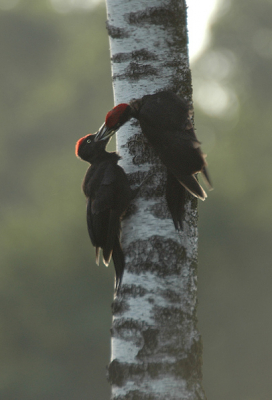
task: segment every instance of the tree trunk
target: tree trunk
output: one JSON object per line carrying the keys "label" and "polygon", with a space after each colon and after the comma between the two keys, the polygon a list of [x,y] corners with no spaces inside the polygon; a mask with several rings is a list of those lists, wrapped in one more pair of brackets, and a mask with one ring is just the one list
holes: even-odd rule
{"label": "tree trunk", "polygon": [[[141,190],[133,203],[122,225],[122,244],[125,256],[126,264],[122,287],[113,304],[112,347],[111,362],[109,366],[109,379],[112,385],[112,399],[118,400],[127,399],[179,399],[194,400],[206,399],[201,384],[202,343],[200,335],[196,327],[197,281],[197,201],[189,194],[186,205],[186,214],[182,233],[176,232],[166,205],[165,194],[165,169],[150,147],[145,143],[138,122],[133,119],[119,130],[117,137],[117,147],[122,159],[120,164],[128,174],[132,184],[138,184],[149,170],[156,173]],[[128,0],[107,0],[107,10],[108,16],[107,27],[110,39],[112,70],[115,103],[126,102],[163,89],[169,89],[191,100],[191,77],[188,60],[186,18],[186,6],[184,0],[150,0],[146,1]]]}

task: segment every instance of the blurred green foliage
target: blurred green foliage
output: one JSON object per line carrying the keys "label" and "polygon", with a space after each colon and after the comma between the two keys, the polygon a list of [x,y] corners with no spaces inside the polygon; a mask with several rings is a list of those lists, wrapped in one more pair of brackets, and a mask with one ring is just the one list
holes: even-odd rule
{"label": "blurred green foliage", "polygon": [[[1,318],[0,341],[0,398],[4,400],[108,399],[110,391],[105,375],[110,353],[111,302],[113,293],[113,268],[96,267],[85,223],[85,200],[80,187],[87,165],[74,157],[74,144],[78,138],[97,129],[113,104],[105,9],[99,6],[90,12],[56,13],[48,0],[20,0],[15,8],[0,11],[0,39],[1,65],[0,116],[2,131],[0,138],[0,176],[1,188],[0,314]],[[272,7],[269,0],[261,0],[255,4],[240,0],[223,2],[218,19],[214,24],[211,45],[193,66],[193,77],[196,127],[206,152],[215,189],[204,203],[200,203],[199,280],[199,325],[204,344],[204,386],[209,400],[265,400],[271,398],[271,352],[272,322],[270,317],[271,291],[271,186],[270,182],[272,138],[270,132],[271,121]]]}
{"label": "blurred green foliage", "polygon": [[[221,12],[213,27],[210,47],[193,66],[193,77],[196,105],[196,124],[210,168],[215,189],[204,204],[199,204],[200,213],[199,282],[199,325],[204,345],[204,386],[209,400],[265,400],[272,398],[271,361],[272,347],[271,343],[272,329],[271,309],[272,297],[271,285],[272,279],[271,257],[272,211],[271,159],[272,145],[272,86],[271,74],[272,66],[272,4],[268,0],[252,3],[245,0],[238,0],[230,2],[222,2]],[[206,109],[205,101],[209,102],[209,90],[205,90],[204,82],[212,86],[215,81],[229,97],[224,113],[217,114]]]}
{"label": "blurred green foliage", "polygon": [[29,400],[46,399],[94,399],[109,398],[109,388],[105,376],[110,350],[111,303],[113,292],[113,270],[95,266],[93,249],[87,234],[85,219],[85,198],[81,191],[81,182],[88,165],[75,158],[74,147],[77,138],[98,129],[106,111],[113,106],[107,33],[105,27],[106,14],[103,7],[96,8],[94,12],[59,14],[55,12],[47,1],[21,1],[16,7],[0,13],[1,89],[0,93],[1,147],[0,167],[1,201],[0,302],[1,327],[0,334],[1,353],[0,368],[0,398],[4,400],[11,399]]}

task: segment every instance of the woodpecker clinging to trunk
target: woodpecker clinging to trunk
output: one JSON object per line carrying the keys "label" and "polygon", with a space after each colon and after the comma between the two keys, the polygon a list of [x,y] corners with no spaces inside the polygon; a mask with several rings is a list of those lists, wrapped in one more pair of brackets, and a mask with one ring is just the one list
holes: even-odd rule
{"label": "woodpecker clinging to trunk", "polygon": [[129,184],[128,179],[123,169],[117,164],[120,158],[120,156],[114,152],[111,153],[104,151],[109,139],[98,141],[94,140],[96,135],[90,134],[78,140],[76,147],[76,155],[91,164],[86,173],[82,186],[83,191],[87,199],[87,224],[89,236],[94,247],[96,247],[96,262],[99,263],[99,253],[101,248],[103,252],[103,260],[106,267],[109,263],[112,256],[116,274],[115,288],[117,292],[120,287],[125,266],[124,255],[120,243],[121,217],[125,212],[131,200],[135,195]]}
{"label": "woodpecker clinging to trunk", "polygon": [[187,101],[170,91],[162,91],[155,94],[143,96],[141,99],[133,100],[128,104],[119,104],[106,114],[105,122],[97,133],[96,140],[105,140],[112,136],[119,128],[131,118],[138,119],[143,133],[156,152],[167,169],[166,200],[176,229],[182,229],[182,219],[184,212],[185,196],[186,190],[194,196],[203,200],[207,197],[206,193],[195,177],[196,173],[202,172],[208,188],[212,189],[211,182],[207,171],[205,157],[200,148],[200,143],[197,138],[190,117],[190,107]]}

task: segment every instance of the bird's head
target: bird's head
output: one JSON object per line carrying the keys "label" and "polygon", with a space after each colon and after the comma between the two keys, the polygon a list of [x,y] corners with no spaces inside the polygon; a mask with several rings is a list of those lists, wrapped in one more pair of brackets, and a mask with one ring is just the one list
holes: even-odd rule
{"label": "bird's head", "polygon": [[101,156],[101,154],[105,153],[105,148],[109,140],[98,141],[94,140],[96,139],[96,134],[88,134],[77,141],[75,148],[75,152],[76,156],[87,162],[93,163],[97,157]]}
{"label": "bird's head", "polygon": [[95,141],[103,141],[108,139],[114,135],[118,129],[132,117],[132,110],[129,104],[121,103],[108,112],[106,116],[105,121],[98,131],[96,135],[96,137]]}

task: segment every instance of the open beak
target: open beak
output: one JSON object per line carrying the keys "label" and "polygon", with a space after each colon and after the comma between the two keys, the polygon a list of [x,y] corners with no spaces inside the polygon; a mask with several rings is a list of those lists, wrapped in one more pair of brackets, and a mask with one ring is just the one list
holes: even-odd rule
{"label": "open beak", "polygon": [[104,122],[97,132],[94,140],[95,142],[100,141],[107,140],[112,137],[115,133],[117,129],[112,128],[108,128],[105,124]]}

